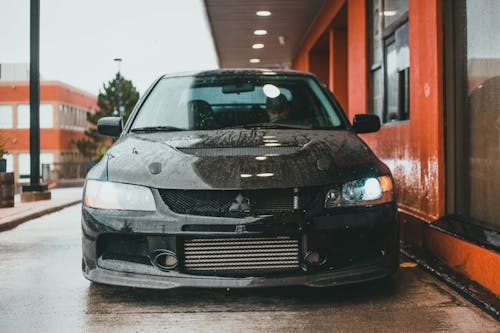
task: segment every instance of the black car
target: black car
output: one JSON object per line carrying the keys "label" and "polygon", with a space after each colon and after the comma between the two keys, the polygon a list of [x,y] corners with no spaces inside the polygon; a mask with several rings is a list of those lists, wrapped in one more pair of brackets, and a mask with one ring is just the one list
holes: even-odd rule
{"label": "black car", "polygon": [[196,287],[257,287],[299,285],[319,287],[359,282],[387,277],[398,270],[399,235],[393,181],[389,170],[356,134],[378,131],[381,123],[376,115],[356,115],[352,127],[332,93],[314,76],[305,72],[240,69],[207,71],[191,74],[167,75],[156,81],[139,102],[123,129],[120,118],[102,118],[97,125],[101,134],[119,137],[104,157],[88,174],[85,186],[82,211],[83,251],[82,269],[85,277],[98,283],[151,288]]}

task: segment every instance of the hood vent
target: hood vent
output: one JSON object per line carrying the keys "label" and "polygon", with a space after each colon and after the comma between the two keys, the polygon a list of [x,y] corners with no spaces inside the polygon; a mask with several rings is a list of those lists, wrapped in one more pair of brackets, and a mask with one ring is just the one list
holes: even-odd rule
{"label": "hood vent", "polygon": [[299,146],[280,146],[276,147],[252,147],[208,148],[193,148],[189,147],[185,148],[176,148],[180,151],[186,154],[202,157],[236,156],[257,156],[290,155],[298,152],[302,148]]}

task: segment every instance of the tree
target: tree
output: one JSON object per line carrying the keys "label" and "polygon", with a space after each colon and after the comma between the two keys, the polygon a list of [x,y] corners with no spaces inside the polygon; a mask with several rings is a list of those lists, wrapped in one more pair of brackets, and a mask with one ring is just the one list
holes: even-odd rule
{"label": "tree", "polygon": [[118,72],[114,79],[103,85],[103,91],[100,91],[97,102],[98,106],[98,111],[93,114],[87,113],[87,120],[91,125],[89,129],[85,131],[86,138],[76,141],[76,146],[82,155],[92,160],[98,160],[103,156],[109,147],[112,141],[98,133],[96,125],[98,120],[103,117],[120,115],[120,108],[123,112],[123,121],[126,122],[139,98],[139,93],[131,81],[126,79]]}

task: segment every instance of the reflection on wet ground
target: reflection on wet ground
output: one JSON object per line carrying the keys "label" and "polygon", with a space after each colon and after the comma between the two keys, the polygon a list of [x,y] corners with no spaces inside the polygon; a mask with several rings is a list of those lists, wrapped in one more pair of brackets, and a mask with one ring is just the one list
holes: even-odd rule
{"label": "reflection on wet ground", "polygon": [[0,233],[0,323],[0,332],[26,331],[145,332],[169,331],[174,332],[246,332],[250,331],[273,332],[317,332],[322,331],[355,332],[431,332],[442,331],[465,332],[499,332],[499,324],[440,282],[409,263],[391,280],[344,287],[317,289],[299,287],[233,290],[213,289],[180,289],[159,291],[90,284],[80,273],[80,245],[79,206],[75,206],[28,223],[8,232]]}

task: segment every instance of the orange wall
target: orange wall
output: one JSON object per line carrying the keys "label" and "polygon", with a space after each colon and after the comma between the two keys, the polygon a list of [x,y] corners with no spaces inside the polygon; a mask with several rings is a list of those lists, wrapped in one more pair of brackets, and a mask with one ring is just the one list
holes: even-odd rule
{"label": "orange wall", "polygon": [[[91,108],[96,110],[97,104],[97,97],[70,86],[56,81],[47,81],[40,84],[40,98],[41,102],[47,101],[54,102],[61,102],[79,106],[86,109]],[[6,102],[25,103],[29,103],[29,84],[26,82],[2,82],[0,85],[0,103]]]}
{"label": "orange wall", "polygon": [[348,42],[348,93],[349,97],[347,111],[349,119],[352,119],[355,114],[367,112],[368,98],[367,83],[367,72],[368,68],[367,61],[367,51],[366,0],[350,0],[347,2],[348,10],[348,30],[347,34]]}
{"label": "orange wall", "polygon": [[347,33],[347,29],[338,29],[334,28],[329,31],[330,41],[330,60],[332,69],[329,82],[329,87],[334,93],[344,110],[346,110],[348,106],[348,68]]}
{"label": "orange wall", "polygon": [[[374,151],[391,169],[395,178],[400,208],[428,222],[432,221],[445,214],[444,138],[442,58],[442,0],[409,1],[410,91],[410,121],[385,125],[379,132],[362,136]],[[356,113],[368,113],[369,84],[366,14],[367,16],[366,0],[348,0],[348,30],[347,34],[348,44],[348,99],[346,112],[351,120]],[[326,30],[345,1],[341,0],[329,0],[299,49],[293,62],[294,68],[309,71],[305,60],[314,44]]]}
{"label": "orange wall", "polygon": [[[72,142],[85,137],[84,132],[82,131],[63,129],[40,129],[40,150],[60,150],[64,151],[71,150],[76,150],[76,145]],[[29,151],[29,129],[11,129],[13,130],[2,129],[1,133],[10,139],[6,148],[8,152]]]}
{"label": "orange wall", "polygon": [[451,268],[462,273],[471,279],[486,287],[498,296],[500,296],[500,280],[499,276],[500,268],[500,258],[499,254],[443,233],[439,231],[428,228],[426,233],[425,246],[427,249],[432,251],[433,255],[443,261]]}
{"label": "orange wall", "polygon": [[330,73],[329,64],[329,55],[328,51],[311,51],[309,54],[309,70],[317,75],[319,79],[327,84],[329,80],[329,71]]}
{"label": "orange wall", "polygon": [[328,28],[335,16],[339,11],[346,0],[329,0],[324,6],[322,11],[319,15],[309,31],[307,38],[303,42],[295,56],[294,60],[292,62],[292,67],[299,70],[309,71],[309,52],[317,41]]}

